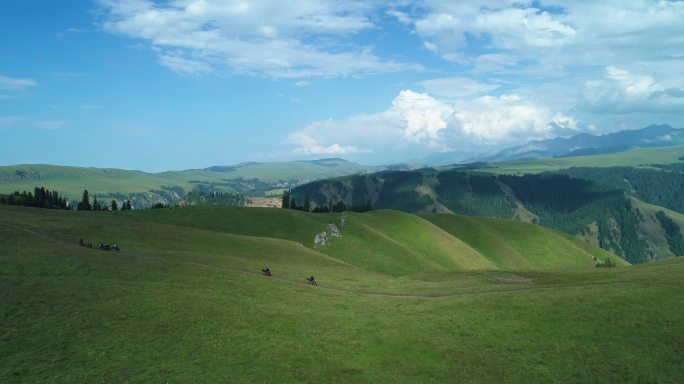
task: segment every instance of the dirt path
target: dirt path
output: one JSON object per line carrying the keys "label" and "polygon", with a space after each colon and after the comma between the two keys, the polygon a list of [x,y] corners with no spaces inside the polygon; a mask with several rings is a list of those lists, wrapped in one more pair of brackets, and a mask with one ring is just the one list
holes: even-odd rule
{"label": "dirt path", "polygon": [[[651,281],[637,280],[633,281],[592,282],[573,284],[564,284],[549,286],[525,287],[452,292],[448,293],[426,293],[366,291],[325,285],[320,284],[313,288],[336,292],[348,293],[365,296],[429,299],[463,296],[499,294],[522,292],[565,289],[583,287],[607,286],[651,283]],[[183,264],[218,270],[247,274],[260,278],[304,286],[311,286],[304,280],[275,276],[268,277],[254,271],[189,261],[173,260],[173,262]],[[20,231],[68,246],[81,247],[75,242],[69,242],[35,230],[0,221],[0,225]],[[108,251],[111,253],[169,262],[167,258],[158,256],[127,251]],[[92,251],[105,252],[94,247]]]}

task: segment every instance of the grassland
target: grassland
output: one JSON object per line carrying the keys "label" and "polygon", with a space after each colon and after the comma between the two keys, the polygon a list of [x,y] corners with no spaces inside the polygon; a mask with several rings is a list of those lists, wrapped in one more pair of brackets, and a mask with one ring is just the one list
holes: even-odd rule
{"label": "grassland", "polygon": [[477,170],[500,174],[515,174],[536,173],[559,170],[574,167],[605,167],[622,166],[643,167],[655,164],[669,164],[679,162],[684,155],[684,147],[680,146],[676,147],[650,148],[635,149],[621,152],[606,154],[555,158],[547,159],[523,160],[512,161],[490,164],[477,169]]}
{"label": "grassland", "polygon": [[[350,215],[347,233],[327,248],[312,248],[311,237],[326,223],[339,220],[339,216],[278,210],[225,208],[216,210],[203,207],[119,213],[56,211],[0,206],[0,315],[3,321],[0,348],[0,382],[435,382],[680,382],[684,377],[684,305],[683,259],[672,259],[635,267],[593,268],[588,255],[607,255],[568,237],[525,224],[486,219],[411,215],[388,211]],[[86,249],[75,244],[79,238],[121,244],[121,253]],[[407,246],[393,267],[356,258],[363,251],[368,259],[388,258]],[[482,257],[489,265],[462,264],[463,255]],[[302,284],[309,273],[319,278],[319,288]],[[370,243],[384,238],[394,249],[373,248]],[[270,279],[257,274],[265,263],[275,272]],[[542,269],[534,266],[545,258],[557,258]],[[453,246],[459,255],[448,253]]]}
{"label": "grassland", "polygon": [[231,166],[199,170],[172,171],[157,173],[148,173],[139,171],[103,168],[90,168],[32,164],[0,167],[0,192],[7,193],[17,190],[32,190],[37,186],[44,186],[49,189],[58,191],[65,196],[75,199],[79,199],[84,189],[88,189],[91,194],[102,194],[119,193],[123,194],[147,192],[151,190],[159,190],[163,187],[180,187],[187,191],[191,190],[199,182],[233,191],[225,185],[227,180],[235,180],[239,179],[252,180],[256,179],[264,183],[275,184],[281,181],[300,181],[347,175],[368,170],[374,170],[375,167],[364,166],[339,159],[327,159],[315,161],[297,161],[281,163],[248,163]]}

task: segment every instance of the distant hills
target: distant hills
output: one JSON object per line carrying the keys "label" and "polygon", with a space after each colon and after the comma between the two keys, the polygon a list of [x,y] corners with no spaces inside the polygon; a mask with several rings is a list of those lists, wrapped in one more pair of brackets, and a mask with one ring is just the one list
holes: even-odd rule
{"label": "distant hills", "polygon": [[[631,263],[640,263],[662,258],[684,255],[684,147],[673,147],[662,150],[655,156],[654,149],[639,149],[613,154],[534,160],[521,162],[430,168],[407,172],[385,171],[377,173],[320,180],[294,188],[291,193],[298,208],[307,202],[310,209],[339,209],[343,205],[352,210],[379,209],[391,209],[417,213],[453,213],[471,216],[487,216],[531,222],[583,238],[588,242],[614,252]],[[667,218],[657,216],[660,209]],[[555,164],[567,158],[568,162]]]}
{"label": "distant hills", "polygon": [[478,158],[477,161],[488,162],[498,162],[525,159],[534,159],[573,156],[593,155],[619,152],[635,148],[643,148],[675,146],[684,144],[684,129],[677,129],[666,124],[661,125],[653,125],[637,130],[626,130],[598,136],[586,133],[578,134],[568,138],[556,138],[545,140],[535,140],[526,144],[505,149],[492,156]]}
{"label": "distant hills", "polygon": [[134,207],[148,207],[158,203],[165,204],[172,204],[177,202],[190,192],[195,191],[206,193],[217,192],[243,194],[250,196],[267,196],[272,193],[279,197],[283,188],[289,188],[319,179],[382,170],[387,167],[366,166],[337,158],[303,161],[256,163],[252,162],[228,166],[216,166],[200,169],[154,173],[106,168],[94,168],[31,164],[0,167],[0,194],[16,191],[32,191],[34,187],[44,186],[72,199],[79,199],[84,189],[101,199],[132,200]]}

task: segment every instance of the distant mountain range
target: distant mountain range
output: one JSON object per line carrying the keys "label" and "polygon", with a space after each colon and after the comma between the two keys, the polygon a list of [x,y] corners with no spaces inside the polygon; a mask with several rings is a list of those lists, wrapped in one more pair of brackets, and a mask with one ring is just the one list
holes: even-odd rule
{"label": "distant mountain range", "polygon": [[665,124],[660,125],[653,125],[637,130],[626,130],[599,136],[586,133],[578,134],[568,138],[556,138],[545,140],[535,140],[526,144],[505,149],[492,156],[478,158],[477,161],[488,162],[499,162],[513,160],[576,156],[590,155],[619,152],[635,148],[663,147],[680,145],[684,145],[684,129],[677,129]]}

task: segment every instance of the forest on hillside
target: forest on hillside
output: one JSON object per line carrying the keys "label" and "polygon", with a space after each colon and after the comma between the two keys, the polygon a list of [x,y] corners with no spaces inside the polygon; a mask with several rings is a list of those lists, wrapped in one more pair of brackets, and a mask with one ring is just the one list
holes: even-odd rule
{"label": "forest on hillside", "polygon": [[[455,213],[473,216],[486,216],[510,219],[516,218],[516,210],[520,204],[534,216],[533,221],[543,226],[586,238],[594,238],[600,247],[614,252],[631,263],[642,263],[661,256],[639,233],[641,224],[644,220],[641,212],[633,206],[627,197],[627,193],[647,202],[683,212],[684,177],[679,173],[667,170],[623,168],[615,169],[575,168],[564,172],[520,175],[497,175],[461,169],[438,171],[431,169],[415,171],[394,171],[317,181],[288,191],[288,200],[301,209],[306,206],[307,210],[328,211],[327,207],[352,207],[367,204],[374,209],[395,209],[408,212],[435,212],[440,205]],[[661,221],[661,226],[672,234],[680,230],[676,223]],[[671,240],[670,250],[676,255],[678,250],[676,240]]]}
{"label": "forest on hillside", "polygon": [[681,170],[682,162],[670,165],[653,168],[615,167],[603,168],[572,168],[557,172],[576,178],[594,181],[612,188],[620,189],[646,203],[661,206],[684,214],[684,174]]}

